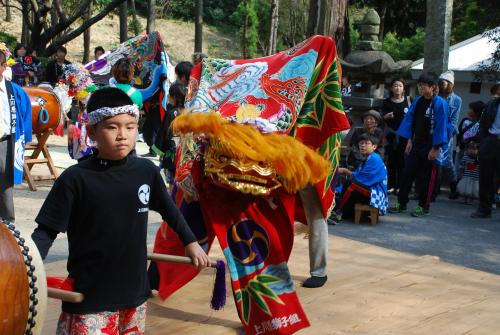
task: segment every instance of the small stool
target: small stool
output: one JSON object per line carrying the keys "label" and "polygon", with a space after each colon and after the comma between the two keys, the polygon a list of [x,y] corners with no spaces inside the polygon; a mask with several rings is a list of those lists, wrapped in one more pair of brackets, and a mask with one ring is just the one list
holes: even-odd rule
{"label": "small stool", "polygon": [[354,220],[355,224],[359,224],[363,213],[366,212],[370,213],[371,224],[374,225],[378,223],[379,213],[377,208],[367,205],[359,203],[356,203],[355,206]]}

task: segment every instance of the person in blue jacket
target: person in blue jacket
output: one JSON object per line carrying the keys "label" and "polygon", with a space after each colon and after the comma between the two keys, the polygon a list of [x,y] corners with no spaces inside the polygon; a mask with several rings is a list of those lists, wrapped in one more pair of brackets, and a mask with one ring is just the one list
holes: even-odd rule
{"label": "person in blue jacket", "polygon": [[26,142],[30,142],[32,138],[32,133],[31,104],[28,96],[21,87],[5,79],[3,75],[7,68],[7,54],[0,50],[0,218],[11,221],[15,221],[13,197],[13,185],[22,183],[24,160],[24,147]]}
{"label": "person in blue jacket", "polygon": [[378,209],[380,215],[386,214],[388,204],[387,187],[387,169],[381,157],[376,151],[379,141],[378,137],[368,133],[363,133],[359,138],[359,150],[364,159],[353,172],[345,168],[338,168],[338,173],[347,176],[351,178],[350,182],[344,187],[344,191],[340,202],[334,213],[333,219],[336,224],[344,218],[352,217],[354,213],[354,208],[356,203],[368,204]]}
{"label": "person in blue jacket", "polygon": [[418,89],[420,96],[412,103],[397,132],[398,136],[409,139],[405,150],[406,158],[402,178],[400,190],[398,194],[398,202],[388,211],[392,213],[399,213],[407,211],[408,196],[414,180],[416,180],[416,186],[419,197],[418,205],[412,213],[413,217],[420,217],[428,214],[436,177],[437,170],[436,165],[443,165],[443,152],[445,152],[448,141],[448,105],[446,101],[435,94],[437,86],[437,76],[432,73],[424,73],[418,79]]}

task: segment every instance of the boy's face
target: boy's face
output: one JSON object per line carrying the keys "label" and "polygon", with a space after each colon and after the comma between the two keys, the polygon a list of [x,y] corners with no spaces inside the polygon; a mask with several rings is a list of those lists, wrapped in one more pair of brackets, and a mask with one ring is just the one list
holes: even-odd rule
{"label": "boy's face", "polygon": [[127,114],[120,114],[104,120],[93,126],[89,126],[88,129],[89,137],[93,140],[97,142],[100,157],[104,159],[115,160],[120,160],[126,157],[133,149],[136,141],[137,131],[137,122],[134,116]]}
{"label": "boy's face", "polygon": [[367,140],[361,140],[358,145],[359,147],[360,153],[363,155],[369,155],[374,151],[377,149],[377,145],[374,145],[371,141]]}
{"label": "boy's face", "polygon": [[430,85],[426,83],[420,82],[416,85],[418,85],[418,90],[420,95],[425,97],[428,98],[432,96],[434,92],[435,89],[435,85]]}

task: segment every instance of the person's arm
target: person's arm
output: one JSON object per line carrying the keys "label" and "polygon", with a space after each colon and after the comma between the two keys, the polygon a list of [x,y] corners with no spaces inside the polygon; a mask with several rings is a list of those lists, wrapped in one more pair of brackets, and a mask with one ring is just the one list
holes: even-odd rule
{"label": "person's arm", "polygon": [[33,241],[37,247],[43,261],[47,255],[49,250],[52,245],[59,232],[44,225],[39,224],[32,234],[31,237]]}
{"label": "person's arm", "polygon": [[413,127],[412,129],[414,119],[414,115],[417,103],[421,97],[415,99],[411,105],[408,111],[404,117],[397,131],[397,134],[402,137],[410,140],[413,136]]}
{"label": "person's arm", "polygon": [[443,98],[435,97],[432,103],[433,104],[434,114],[433,144],[433,149],[437,150],[443,145],[448,142],[447,128],[448,126],[448,109],[449,107],[447,103]]}
{"label": "person's arm", "polygon": [[64,181],[65,177],[65,171],[58,179],[57,179],[43,204],[35,220],[39,224],[32,234],[32,238],[40,253],[44,260],[58,233],[66,231],[69,223],[69,219],[73,208],[74,194],[66,184]]}
{"label": "person's arm", "polygon": [[339,174],[348,176],[349,177],[353,175],[352,171],[346,168],[339,167],[337,170]]}
{"label": "person's arm", "polygon": [[458,122],[459,120],[462,103],[462,99],[458,96],[456,96],[456,98],[454,102],[454,111],[450,118],[450,122],[452,126],[453,130],[453,135],[457,134],[458,132]]}

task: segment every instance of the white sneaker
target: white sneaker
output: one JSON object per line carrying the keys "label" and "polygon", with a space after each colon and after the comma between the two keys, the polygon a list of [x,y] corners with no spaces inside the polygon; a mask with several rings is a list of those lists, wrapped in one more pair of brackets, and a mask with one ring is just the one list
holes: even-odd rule
{"label": "white sneaker", "polygon": [[144,142],[143,135],[144,134],[140,133],[137,135],[137,137],[136,141],[139,142]]}

